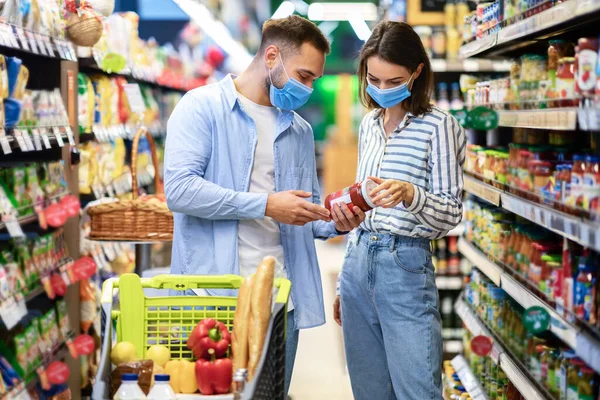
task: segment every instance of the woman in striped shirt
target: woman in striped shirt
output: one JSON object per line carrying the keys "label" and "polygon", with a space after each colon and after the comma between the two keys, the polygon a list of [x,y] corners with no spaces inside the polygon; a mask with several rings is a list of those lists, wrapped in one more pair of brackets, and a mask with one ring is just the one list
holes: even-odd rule
{"label": "woman in striped shirt", "polygon": [[[369,177],[379,185],[372,193],[377,208],[371,211],[358,230],[351,233],[340,281],[340,295],[334,305],[336,320],[343,325],[346,354],[354,396],[358,400],[377,400],[396,399],[409,400],[442,399],[441,369],[442,357],[442,340],[439,301],[431,258],[430,240],[443,237],[462,220],[462,167],[465,158],[466,138],[463,130],[455,118],[430,104],[433,78],[430,62],[419,37],[408,24],[387,21],[379,24],[361,50],[359,69],[360,99],[371,110],[360,125],[357,182]],[[338,218],[339,209],[334,207],[334,219]]]}

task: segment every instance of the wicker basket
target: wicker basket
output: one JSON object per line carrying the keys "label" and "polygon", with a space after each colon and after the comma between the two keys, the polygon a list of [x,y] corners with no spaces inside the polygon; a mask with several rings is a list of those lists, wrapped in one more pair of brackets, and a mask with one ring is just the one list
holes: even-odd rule
{"label": "wicker basket", "polygon": [[[91,228],[90,239],[94,240],[147,242],[168,241],[173,240],[173,216],[164,199],[164,192],[160,180],[158,159],[154,142],[151,136],[145,128],[140,128],[133,139],[132,154],[132,199],[100,204],[89,208],[87,212],[91,220]],[[136,166],[139,140],[142,135],[146,135],[150,145],[155,173],[154,181],[156,194],[138,198],[137,175]]]}
{"label": "wicker basket", "polygon": [[88,47],[94,46],[101,38],[103,31],[103,24],[99,16],[89,13],[85,13],[80,16],[74,14],[69,18],[67,26],[67,35],[70,41],[79,46]]}

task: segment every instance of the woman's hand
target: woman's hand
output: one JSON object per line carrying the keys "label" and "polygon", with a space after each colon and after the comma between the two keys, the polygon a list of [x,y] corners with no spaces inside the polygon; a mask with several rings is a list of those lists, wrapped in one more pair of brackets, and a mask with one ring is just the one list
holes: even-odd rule
{"label": "woman's hand", "polygon": [[340,305],[340,297],[339,295],[335,298],[333,306],[334,319],[338,324],[338,325],[342,326],[341,316]]}
{"label": "woman's hand", "polygon": [[405,202],[406,206],[412,205],[414,194],[414,186],[410,183],[391,179],[386,180],[376,177],[368,177],[379,185],[375,189],[371,191],[370,195],[375,205],[384,208],[393,208],[403,201]]}
{"label": "woman's hand", "polygon": [[335,227],[338,232],[349,232],[356,228],[364,221],[365,217],[365,213],[358,207],[354,206],[352,212],[345,203],[341,203],[341,207],[339,204],[334,204],[331,208],[331,217],[335,223]]}

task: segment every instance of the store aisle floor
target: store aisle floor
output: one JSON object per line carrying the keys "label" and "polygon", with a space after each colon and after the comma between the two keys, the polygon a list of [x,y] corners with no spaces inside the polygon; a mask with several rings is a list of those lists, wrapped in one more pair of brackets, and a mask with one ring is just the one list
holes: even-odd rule
{"label": "store aisle floor", "polygon": [[341,269],[345,249],[345,245],[332,245],[317,241],[317,251],[320,265],[324,291],[324,297],[327,322],[324,326],[307,330],[301,332],[295,367],[290,390],[290,395],[295,400],[352,400],[352,396],[348,374],[346,370],[341,328],[333,321],[332,305],[334,300],[337,275]]}

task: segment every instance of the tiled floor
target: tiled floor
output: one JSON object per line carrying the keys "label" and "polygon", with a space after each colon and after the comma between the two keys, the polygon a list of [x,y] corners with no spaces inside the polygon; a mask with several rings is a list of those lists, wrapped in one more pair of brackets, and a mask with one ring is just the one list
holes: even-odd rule
{"label": "tiled floor", "polygon": [[324,297],[327,322],[324,326],[312,329],[301,331],[298,351],[290,391],[293,400],[352,400],[353,398],[350,387],[349,378],[346,371],[341,328],[333,321],[332,306],[335,295],[335,287],[337,275],[341,269],[344,254],[345,246],[341,245],[332,245],[317,241],[317,248],[324,289]]}

